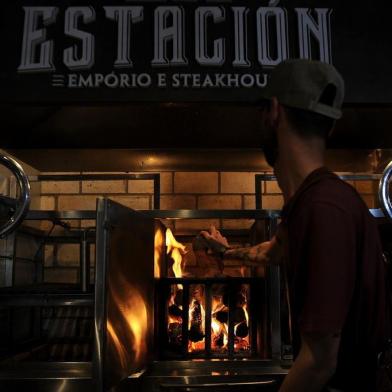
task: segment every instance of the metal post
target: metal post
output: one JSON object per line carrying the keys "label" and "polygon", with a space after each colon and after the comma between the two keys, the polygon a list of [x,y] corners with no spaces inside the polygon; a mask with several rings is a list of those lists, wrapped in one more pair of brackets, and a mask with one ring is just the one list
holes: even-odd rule
{"label": "metal post", "polygon": [[188,357],[188,338],[189,310],[189,292],[190,288],[188,283],[184,283],[183,286],[183,315],[182,320],[183,318],[182,331],[182,335],[183,353],[184,357]]}
{"label": "metal post", "polygon": [[[269,265],[267,270],[268,276],[269,309],[270,319],[271,353],[272,359],[281,359],[281,338],[281,325],[280,314],[281,310],[280,287],[280,269],[278,265]],[[273,236],[277,228],[277,218],[272,218],[269,223],[269,239]]]}
{"label": "metal post", "polygon": [[228,285],[229,308],[228,332],[228,355],[229,359],[233,359],[234,357],[234,317],[235,313],[236,299],[235,297],[236,293],[234,289],[234,285],[231,281]]}
{"label": "metal post", "polygon": [[211,284],[206,282],[205,287],[205,327],[204,325],[205,331],[205,352],[207,357],[211,356],[211,311],[212,303],[211,288]]}
{"label": "metal post", "polygon": [[80,284],[82,292],[87,292],[89,288],[90,280],[90,258],[88,240],[87,242],[88,228],[82,232],[82,235],[80,245]]}

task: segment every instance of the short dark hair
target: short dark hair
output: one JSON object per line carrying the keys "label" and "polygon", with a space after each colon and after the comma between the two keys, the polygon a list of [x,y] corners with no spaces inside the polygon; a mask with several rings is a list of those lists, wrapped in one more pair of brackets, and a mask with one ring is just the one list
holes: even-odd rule
{"label": "short dark hair", "polygon": [[335,124],[335,120],[333,119],[317,113],[301,109],[285,106],[283,105],[285,109],[288,119],[289,123],[291,124],[294,131],[297,135],[305,139],[309,139],[315,137],[321,138],[327,140],[330,132],[333,128]]}

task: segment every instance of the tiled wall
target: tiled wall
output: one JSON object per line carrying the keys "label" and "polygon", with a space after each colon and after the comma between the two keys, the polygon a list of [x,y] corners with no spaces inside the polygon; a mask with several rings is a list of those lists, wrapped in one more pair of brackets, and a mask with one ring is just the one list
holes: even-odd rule
{"label": "tiled wall", "polygon": [[[160,175],[161,209],[255,209],[255,174],[261,173],[249,172],[162,172]],[[94,210],[96,206],[96,197],[105,196],[136,210],[153,209],[153,180],[121,180],[73,181],[49,181],[33,182],[34,196],[32,208],[46,210]],[[45,247],[45,281],[50,282],[77,282],[79,274],[79,244],[65,244],[63,245],[49,245]],[[173,229],[175,233],[193,234],[212,225],[222,229],[248,229],[254,222],[249,220],[213,219],[201,220],[188,220],[166,221],[166,225]],[[262,207],[268,209],[280,209],[283,204],[283,197],[275,181],[267,181],[262,183]],[[356,188],[370,208],[377,207],[377,183],[370,181],[356,181],[350,183]],[[95,221],[69,221],[70,226],[77,228],[94,226]],[[73,174],[126,174],[124,173],[40,173],[44,175]],[[43,222],[38,226],[47,232],[53,225],[49,222]],[[94,245],[91,249],[92,267],[95,256],[94,251]],[[56,227],[54,233],[61,231],[62,227]],[[38,223],[33,224],[36,228]]]}
{"label": "tiled wall", "polygon": [[[255,209],[255,175],[260,173],[248,172],[164,172],[159,174],[161,179],[161,209]],[[153,209],[153,180],[99,180],[97,181],[41,181],[41,209],[72,210],[95,209],[96,197],[104,195],[118,202],[135,209]],[[262,185],[262,204],[265,209],[280,209],[283,204],[283,200],[280,189],[275,181],[265,181]],[[376,207],[377,182],[369,181],[351,181],[350,183],[357,189],[370,208]],[[44,174],[62,174],[60,173],[40,173]]]}

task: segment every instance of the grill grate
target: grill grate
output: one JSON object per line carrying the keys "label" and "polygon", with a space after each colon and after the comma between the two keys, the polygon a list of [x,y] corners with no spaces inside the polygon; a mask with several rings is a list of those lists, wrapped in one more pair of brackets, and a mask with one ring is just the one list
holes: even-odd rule
{"label": "grill grate", "polygon": [[265,300],[265,278],[238,278],[226,277],[224,278],[163,278],[158,280],[157,314],[158,334],[156,343],[160,350],[161,357],[169,359],[178,358],[225,358],[229,359],[249,357],[265,357],[266,326],[268,321],[265,316],[266,305]]}

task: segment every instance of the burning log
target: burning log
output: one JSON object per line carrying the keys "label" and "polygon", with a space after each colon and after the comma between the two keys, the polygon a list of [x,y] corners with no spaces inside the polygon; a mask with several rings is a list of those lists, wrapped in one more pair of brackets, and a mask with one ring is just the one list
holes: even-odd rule
{"label": "burning log", "polygon": [[235,335],[240,338],[245,338],[247,337],[249,333],[249,329],[246,322],[244,321],[237,325],[236,329],[235,330]]}
{"label": "burning log", "polygon": [[215,318],[221,323],[227,323],[228,321],[228,311],[219,311],[215,314]]}
{"label": "burning log", "polygon": [[241,323],[244,321],[246,321],[246,318],[244,309],[241,307],[236,307],[233,313],[234,324]]}
{"label": "burning log", "polygon": [[173,317],[174,318],[182,318],[182,311],[180,307],[175,304],[169,306],[168,311],[169,316]]}
{"label": "burning log", "polygon": [[192,342],[198,342],[203,340],[204,339],[204,335],[200,327],[201,326],[195,325],[197,324],[192,324],[190,329],[189,332],[189,340]]}
{"label": "burning log", "polygon": [[213,342],[215,346],[220,348],[224,346],[224,335],[223,333],[219,333],[221,334],[215,336]]}
{"label": "burning log", "polygon": [[200,303],[198,301],[194,300],[193,302],[192,309],[190,313],[190,321],[189,340],[192,342],[197,342],[203,340],[204,336],[203,329],[203,322],[202,311]]}
{"label": "burning log", "polygon": [[175,305],[180,306],[184,305],[183,304],[183,290],[181,289],[177,289],[174,299],[174,301]]}
{"label": "burning log", "polygon": [[247,302],[246,295],[244,292],[241,291],[237,293],[236,298],[236,305],[240,307],[242,307]]}
{"label": "burning log", "polygon": [[175,344],[177,345],[181,344],[182,334],[182,323],[177,322],[173,322],[168,325],[168,329],[169,343]]}

